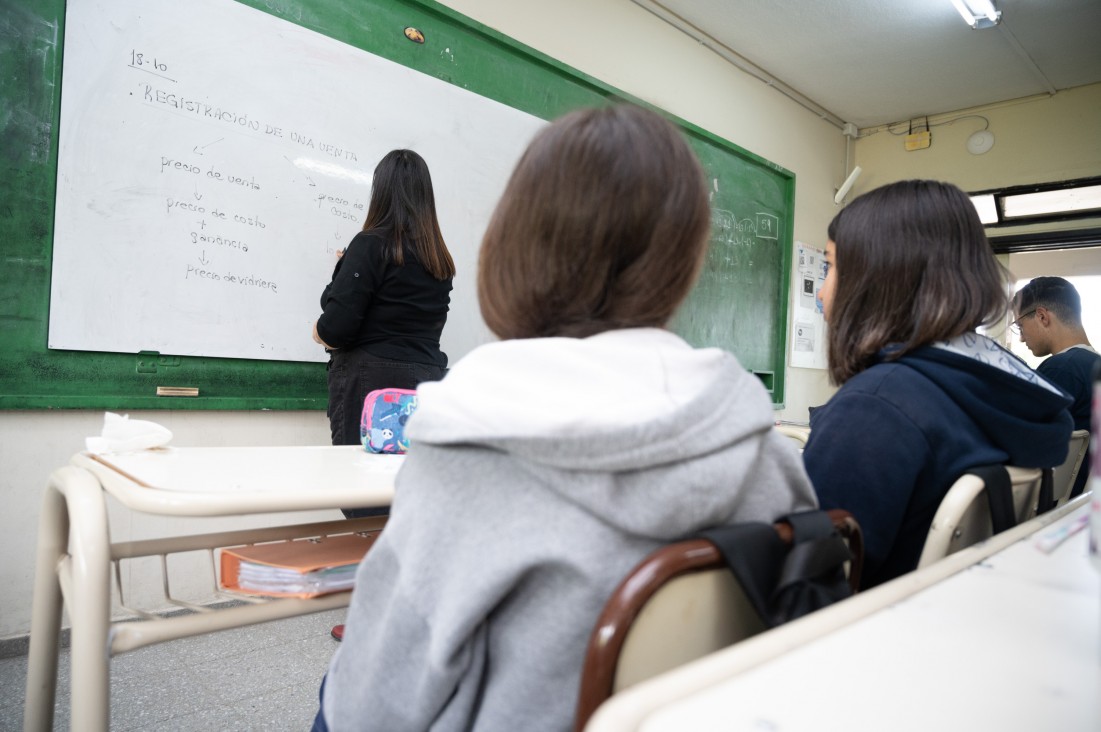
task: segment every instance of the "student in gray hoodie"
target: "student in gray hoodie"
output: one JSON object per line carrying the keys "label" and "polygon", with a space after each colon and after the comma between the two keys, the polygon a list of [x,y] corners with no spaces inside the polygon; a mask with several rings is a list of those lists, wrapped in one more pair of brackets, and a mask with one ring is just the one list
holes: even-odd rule
{"label": "student in gray hoodie", "polygon": [[792,442],[774,430],[772,405],[762,386],[731,354],[715,348],[695,349],[663,327],[692,287],[706,254],[711,216],[702,168],[676,127],[656,114],[630,105],[571,112],[542,130],[522,157],[489,224],[480,253],[478,287],[483,318],[500,341],[479,347],[458,362],[444,381],[420,384],[418,409],[406,427],[412,445],[397,479],[391,520],[359,569],[342,643],[329,668],[315,730],[568,730],[572,724],[586,642],[601,608],[620,579],[651,550],[704,528],[749,520],[770,521],[783,514],[816,507],[813,492]]}

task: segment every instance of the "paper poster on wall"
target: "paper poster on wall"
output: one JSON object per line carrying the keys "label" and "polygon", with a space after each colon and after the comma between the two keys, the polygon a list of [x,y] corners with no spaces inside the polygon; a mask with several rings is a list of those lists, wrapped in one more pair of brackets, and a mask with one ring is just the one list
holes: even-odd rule
{"label": "paper poster on wall", "polygon": [[818,293],[824,283],[826,272],[825,251],[796,240],[794,262],[793,311],[792,342],[790,362],[791,367],[824,369],[828,366],[825,339],[825,321]]}

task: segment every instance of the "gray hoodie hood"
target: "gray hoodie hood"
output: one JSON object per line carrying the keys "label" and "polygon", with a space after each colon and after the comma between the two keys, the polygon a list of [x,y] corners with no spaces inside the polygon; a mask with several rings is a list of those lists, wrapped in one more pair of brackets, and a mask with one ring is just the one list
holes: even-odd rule
{"label": "gray hoodie hood", "polygon": [[[762,520],[771,520],[772,487],[781,488],[786,497],[793,486],[811,508],[813,495],[793,443],[774,432],[769,399],[760,381],[740,367],[734,356],[718,349],[694,349],[674,334],[656,328],[606,332],[586,339],[563,338],[507,341],[482,346],[460,361],[443,382],[424,384],[419,388],[419,405],[407,428],[413,444],[474,445],[509,455],[532,473],[545,475],[542,485],[624,531],[665,541],[697,528],[708,517],[760,514]],[[731,463],[750,467],[738,474],[729,473]],[[770,460],[757,460],[767,449]],[[561,480],[563,470],[572,478]]]}
{"label": "gray hoodie hood", "polygon": [[586,339],[539,339],[493,343],[472,351],[443,381],[419,386],[419,406],[407,425],[412,447],[397,477],[392,517],[358,570],[344,640],[331,665],[324,693],[325,717],[331,729],[561,732],[571,727],[587,640],[609,593],[642,558],[666,542],[710,527],[742,521],[766,521],[816,504],[794,444],[772,428],[772,408],[761,384],[738,366],[734,357],[714,349],[694,350],[673,334],[652,328],[609,332]]}

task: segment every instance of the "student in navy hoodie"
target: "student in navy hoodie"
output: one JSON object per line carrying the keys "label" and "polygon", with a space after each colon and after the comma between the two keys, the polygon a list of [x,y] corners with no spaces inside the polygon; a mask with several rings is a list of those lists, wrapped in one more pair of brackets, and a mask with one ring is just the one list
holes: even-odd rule
{"label": "student in navy hoodie", "polygon": [[994,256],[972,203],[958,187],[933,181],[913,180],[885,185],[852,201],[830,223],[826,257],[829,270],[820,294],[828,327],[828,354],[830,379],[841,388],[826,405],[814,411],[803,459],[823,509],[842,508],[851,511],[863,527],[865,543],[864,587],[873,586],[915,569],[936,509],[953,482],[967,469],[989,463],[1048,468],[1064,461],[1072,426],[1067,397],[1003,347],[974,329],[1003,319],[1008,307],[1008,275]]}

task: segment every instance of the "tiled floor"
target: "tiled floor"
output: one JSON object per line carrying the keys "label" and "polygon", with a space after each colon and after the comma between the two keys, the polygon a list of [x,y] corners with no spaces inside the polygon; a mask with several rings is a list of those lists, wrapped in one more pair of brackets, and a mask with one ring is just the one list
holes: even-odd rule
{"label": "tiled floor", "polygon": [[[247,731],[309,730],[317,708],[318,686],[338,643],[329,636],[330,627],[343,621],[342,609],[159,644],[116,656],[111,663],[111,732],[188,730]],[[0,732],[22,730],[27,657],[0,659]],[[61,656],[54,730],[66,730],[70,728],[68,651]]]}

